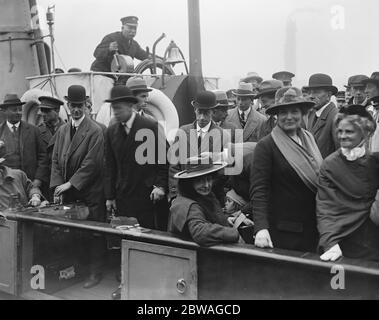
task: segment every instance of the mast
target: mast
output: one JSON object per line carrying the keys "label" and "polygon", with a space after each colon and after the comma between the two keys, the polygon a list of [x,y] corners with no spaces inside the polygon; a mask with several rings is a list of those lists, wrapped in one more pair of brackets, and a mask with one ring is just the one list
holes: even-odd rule
{"label": "mast", "polygon": [[190,85],[190,91],[194,96],[197,91],[204,90],[204,83],[202,71],[201,43],[200,19],[200,15],[199,0],[187,0],[188,6],[188,12],[189,34],[189,57],[190,61],[189,65]]}

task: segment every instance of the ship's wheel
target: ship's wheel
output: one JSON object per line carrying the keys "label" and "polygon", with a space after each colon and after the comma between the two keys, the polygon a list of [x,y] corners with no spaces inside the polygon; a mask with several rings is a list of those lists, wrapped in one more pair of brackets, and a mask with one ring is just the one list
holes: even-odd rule
{"label": "ship's wheel", "polygon": [[[140,74],[154,74],[154,67],[153,60],[151,59],[147,59],[141,62],[135,67],[134,72]],[[156,58],[156,62],[157,74],[162,74],[163,68],[163,60],[160,58]],[[174,71],[170,65],[165,65],[164,68],[165,71],[164,74],[169,75],[175,75]]]}

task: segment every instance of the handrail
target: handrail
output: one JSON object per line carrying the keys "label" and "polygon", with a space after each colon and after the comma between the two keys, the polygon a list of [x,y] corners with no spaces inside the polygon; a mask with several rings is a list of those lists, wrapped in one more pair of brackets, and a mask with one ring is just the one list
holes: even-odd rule
{"label": "handrail", "polygon": [[12,213],[6,213],[6,217],[11,220],[21,221],[72,228],[115,235],[133,240],[166,244],[183,247],[195,250],[202,250],[249,256],[260,259],[272,260],[281,263],[293,263],[308,267],[319,268],[330,272],[331,268],[336,265],[342,266],[346,272],[360,273],[370,275],[379,276],[379,264],[374,262],[357,260],[344,258],[340,261],[333,263],[320,261],[318,255],[310,253],[306,253],[277,249],[263,250],[251,245],[244,244],[224,245],[220,245],[208,248],[201,247],[193,242],[180,239],[172,234],[165,232],[153,230],[147,233],[138,233],[131,231],[122,231],[112,228],[110,224],[90,221],[78,221],[62,218],[48,216],[38,213]]}

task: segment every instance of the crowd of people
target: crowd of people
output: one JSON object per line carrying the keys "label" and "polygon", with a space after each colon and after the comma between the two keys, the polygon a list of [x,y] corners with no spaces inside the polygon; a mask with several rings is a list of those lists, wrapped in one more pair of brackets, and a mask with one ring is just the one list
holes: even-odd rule
{"label": "crowd of people", "polygon": [[[64,101],[48,96],[39,96],[39,107],[43,122],[36,127],[21,120],[24,103],[15,94],[7,94],[1,106],[6,120],[0,125],[0,208],[5,211],[16,197],[23,206],[82,201],[89,209],[89,220],[105,222],[107,210],[120,217],[135,217],[141,227],[166,231],[204,246],[226,243],[250,243],[259,248],[275,248],[319,253],[322,260],[335,261],[342,256],[379,261],[379,255],[379,153],[379,129],[377,125],[379,114],[379,72],[374,72],[371,77],[356,75],[349,78],[345,92],[339,91],[328,74],[315,74],[310,76],[308,85],[298,88],[292,86],[293,73],[282,71],[265,80],[253,71],[241,80],[236,90],[199,92],[192,103],[195,121],[180,127],[171,146],[167,141],[163,125],[145,111],[150,90],[142,76],[130,77],[125,84],[115,84],[108,98],[114,116],[108,128],[91,118],[91,103],[84,86],[70,85],[65,99],[71,117],[67,123],[58,116]],[[88,252],[92,263],[90,275],[84,287],[91,288],[101,280],[102,239],[95,236]],[[92,66],[101,66],[100,60],[109,64],[112,52],[123,49],[116,43],[123,33],[117,33],[103,40],[107,45],[99,45],[95,52],[97,62]],[[135,32],[137,17],[125,17],[123,32]],[[141,55],[146,55],[132,40],[128,45]],[[236,171],[227,169],[241,167]]]}

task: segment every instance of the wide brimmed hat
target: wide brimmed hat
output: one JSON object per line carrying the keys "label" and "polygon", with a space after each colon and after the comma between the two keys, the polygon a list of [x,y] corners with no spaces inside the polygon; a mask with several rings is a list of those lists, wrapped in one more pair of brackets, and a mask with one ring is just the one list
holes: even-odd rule
{"label": "wide brimmed hat", "polygon": [[258,89],[258,93],[256,96],[256,98],[258,98],[264,95],[273,94],[275,94],[277,91],[278,90],[283,87],[283,82],[279,80],[266,80],[261,83]]}
{"label": "wide brimmed hat", "polygon": [[195,100],[191,102],[192,106],[197,109],[207,110],[214,109],[217,105],[216,97],[215,93],[214,93],[210,91],[201,91],[203,92],[199,92],[195,98]]}
{"label": "wide brimmed hat", "polygon": [[254,72],[249,72],[246,77],[241,79],[241,82],[249,82],[251,80],[257,80],[258,83],[260,83],[264,80],[263,79],[258,73]]}
{"label": "wide brimmed hat", "polygon": [[48,96],[41,96],[37,99],[41,102],[40,108],[49,109],[56,109],[60,107],[60,106],[64,104],[64,102],[56,98]]}
{"label": "wide brimmed hat", "polygon": [[343,87],[348,88],[356,86],[365,86],[364,80],[365,81],[369,79],[369,77],[365,75],[355,75],[348,78],[348,84]]}
{"label": "wide brimmed hat", "polygon": [[152,89],[147,87],[147,84],[145,80],[141,77],[135,76],[136,77],[132,77],[127,80],[126,85],[129,89],[133,91],[133,93],[142,92],[151,92],[152,90]]}
{"label": "wide brimmed hat", "polygon": [[235,105],[229,101],[227,97],[226,91],[216,90],[212,92],[215,94],[216,98],[216,103],[217,103],[216,107],[231,107]]}
{"label": "wide brimmed hat", "polygon": [[241,82],[240,81],[238,89],[231,92],[236,96],[253,97],[257,96],[256,95],[253,91],[253,87],[251,83]]}
{"label": "wide brimmed hat", "polygon": [[138,26],[138,17],[134,16],[127,16],[120,19],[120,21],[121,21],[123,25]]}
{"label": "wide brimmed hat", "polygon": [[298,107],[305,111],[315,106],[315,102],[306,101],[304,98],[300,89],[295,87],[285,87],[278,90],[275,97],[275,105],[272,106],[266,109],[266,114],[272,115],[278,113],[280,109],[291,107]]}
{"label": "wide brimmed hat", "polygon": [[119,85],[115,86],[111,89],[110,98],[104,101],[110,103],[120,102],[122,101],[134,103],[138,103],[138,99],[134,96],[133,92],[127,87],[123,85]]}
{"label": "wide brimmed hat", "polygon": [[334,87],[332,79],[329,75],[319,73],[311,76],[309,80],[309,85],[305,87],[305,88],[309,90],[314,89],[321,89],[330,90],[334,96],[336,93],[337,95],[338,89],[335,85]]}
{"label": "wide brimmed hat", "polygon": [[78,103],[78,104],[86,102],[87,99],[86,90],[83,86],[79,85],[73,85],[68,88],[68,95],[64,97],[65,100],[70,103]]}
{"label": "wide brimmed hat", "polygon": [[294,76],[296,75],[292,73],[287,71],[279,71],[281,72],[277,72],[272,75],[272,78],[278,80],[282,81],[283,83],[286,82],[290,82]]}
{"label": "wide brimmed hat", "polygon": [[185,166],[185,170],[182,171],[174,175],[174,179],[187,179],[194,178],[211,174],[216,172],[226,167],[228,163],[224,162],[214,162],[210,156],[206,155],[200,155],[200,157],[194,157],[188,158]]}
{"label": "wide brimmed hat", "polygon": [[21,106],[25,104],[27,102],[22,102],[17,95],[18,94],[6,94],[4,98],[4,100],[2,104],[0,104],[0,108],[6,108],[12,106]]}
{"label": "wide brimmed hat", "polygon": [[363,80],[362,82],[365,86],[368,83],[373,83],[378,86],[379,86],[379,72],[374,72],[369,79]]}

